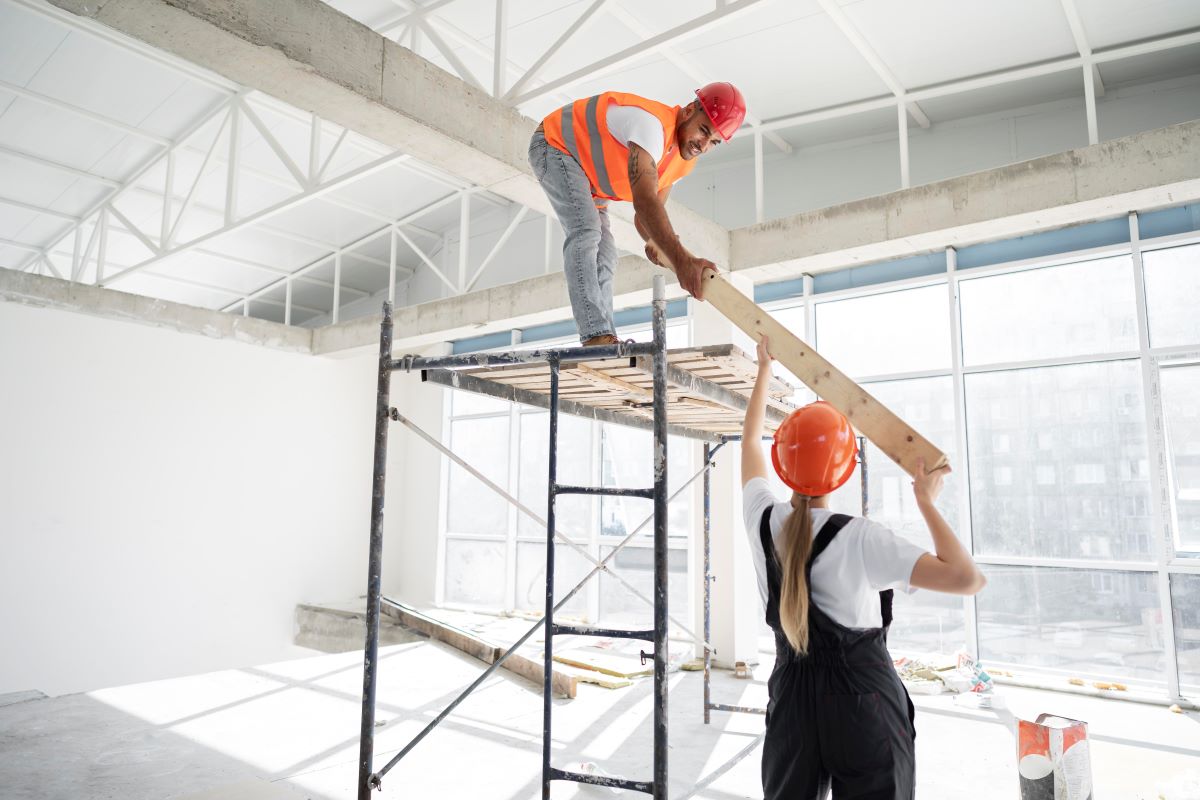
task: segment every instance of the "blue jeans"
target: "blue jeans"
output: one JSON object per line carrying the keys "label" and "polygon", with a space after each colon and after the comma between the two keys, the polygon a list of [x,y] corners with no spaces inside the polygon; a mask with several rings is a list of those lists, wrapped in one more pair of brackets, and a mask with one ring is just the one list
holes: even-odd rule
{"label": "blue jeans", "polygon": [[565,233],[563,251],[566,282],[576,324],[581,341],[600,335],[614,333],[612,285],[617,259],[617,251],[611,232],[606,208],[597,208],[588,179],[579,163],[571,156],[549,145],[539,130],[531,139],[528,155],[533,172],[551,202]]}

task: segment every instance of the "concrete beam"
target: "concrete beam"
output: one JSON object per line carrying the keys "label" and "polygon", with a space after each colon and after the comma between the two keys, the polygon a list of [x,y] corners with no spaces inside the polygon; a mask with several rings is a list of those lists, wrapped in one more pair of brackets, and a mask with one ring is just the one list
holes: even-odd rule
{"label": "concrete beam", "polygon": [[[1200,199],[1200,122],[1191,122],[1029,161],[744,228],[732,233],[733,275],[756,281],[790,278],[878,260],[906,256],[1128,214]],[[397,352],[432,342],[570,318],[562,274],[545,276],[396,311]],[[378,317],[320,330],[314,336],[314,352],[325,353],[367,346],[378,339]],[[617,305],[645,302],[653,267],[641,258],[625,257],[616,272]],[[676,281],[668,280],[669,292],[682,296]]]}
{"label": "concrete beam", "polygon": [[738,229],[731,233],[731,270],[757,281],[792,278],[850,266],[1037,232],[1200,199],[1200,121],[1192,121],[1032,160]]}
{"label": "concrete beam", "polygon": [[[564,273],[541,276],[449,298],[396,309],[394,313],[394,354],[405,354],[432,343],[570,319],[571,314]],[[318,355],[349,354],[378,346],[380,315],[371,316],[316,329],[313,336],[313,352]],[[617,308],[651,303],[652,276],[661,270],[643,258],[628,255],[619,260],[614,279],[614,304]],[[672,277],[668,277],[667,296],[669,300],[687,295]]]}
{"label": "concrete beam", "polygon": [[[543,213],[553,213],[526,161],[527,146],[536,122],[318,0],[99,0],[50,0],[53,4],[82,17],[87,17],[152,46],[396,148],[460,178]],[[723,264],[728,260],[728,230],[673,202],[669,210],[678,234],[690,250]],[[619,248],[641,253],[642,243],[631,222],[631,208],[614,214],[613,232]]]}
{"label": "concrete beam", "polygon": [[312,330],[226,313],[8,269],[0,267],[0,301],[10,302],[87,314],[127,322],[133,322],[216,338],[230,339],[243,343],[300,353],[312,353]]}

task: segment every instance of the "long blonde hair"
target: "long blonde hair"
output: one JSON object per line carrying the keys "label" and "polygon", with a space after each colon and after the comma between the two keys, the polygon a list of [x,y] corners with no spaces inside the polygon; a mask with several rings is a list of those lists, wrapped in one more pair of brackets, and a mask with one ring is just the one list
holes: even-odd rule
{"label": "long blonde hair", "polygon": [[808,617],[809,605],[808,580],[806,565],[812,549],[812,525],[809,496],[793,493],[792,502],[793,509],[784,523],[779,610],[780,622],[786,637],[793,650],[802,655],[808,651]]}

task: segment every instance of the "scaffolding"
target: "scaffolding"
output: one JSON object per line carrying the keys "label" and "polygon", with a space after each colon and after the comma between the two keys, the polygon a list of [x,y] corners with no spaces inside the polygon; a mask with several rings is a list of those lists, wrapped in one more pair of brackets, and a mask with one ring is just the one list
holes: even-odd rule
{"label": "scaffolding", "polygon": [[[746,358],[730,345],[667,351],[665,279],[654,277],[651,342],[511,352],[392,358],[392,320],[390,303],[384,305],[379,354],[358,787],[358,800],[368,800],[382,778],[484,681],[540,629],[544,631],[543,686],[542,797],[549,798],[551,781],[563,780],[638,791],[665,800],[667,789],[667,710],[668,624],[673,623],[706,651],[705,718],[708,714],[708,580],[709,473],[716,451],[728,440],[737,437],[755,378]],[[507,649],[383,767],[373,771],[379,620],[383,604],[398,605],[381,595],[384,491],[388,426],[391,421],[401,422],[547,529],[545,615]],[[618,637],[652,642],[654,670],[653,777],[648,781],[570,772],[551,765],[553,642],[556,635]],[[468,464],[390,405],[391,373],[419,370],[424,381],[549,410],[547,510],[545,520]],[[557,434],[560,413],[649,430],[652,434],[653,485],[640,488],[568,485],[557,482]],[[704,475],[705,578],[705,631],[702,639],[669,614],[667,604],[667,504]],[[594,557],[556,527],[556,498],[561,495],[605,495],[651,499],[654,512],[601,559]],[[554,623],[554,616],[595,574],[604,571],[653,608],[653,629],[625,630]],[[646,596],[609,566],[612,558],[652,521],[653,525],[653,599]],[[667,448],[669,434],[705,441],[703,467],[668,497]],[[576,548],[593,565],[591,571],[556,604],[554,596],[555,540]],[[788,385],[773,378],[767,413],[768,427],[777,426],[790,410]]]}

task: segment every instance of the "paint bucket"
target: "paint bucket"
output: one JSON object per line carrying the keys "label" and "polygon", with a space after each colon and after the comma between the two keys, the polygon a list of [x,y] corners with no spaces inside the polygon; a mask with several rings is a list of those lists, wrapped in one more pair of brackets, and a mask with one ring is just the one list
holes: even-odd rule
{"label": "paint bucket", "polygon": [[1034,721],[1018,720],[1018,766],[1021,800],[1092,800],[1092,781],[1086,723],[1080,721],[1043,713]]}

